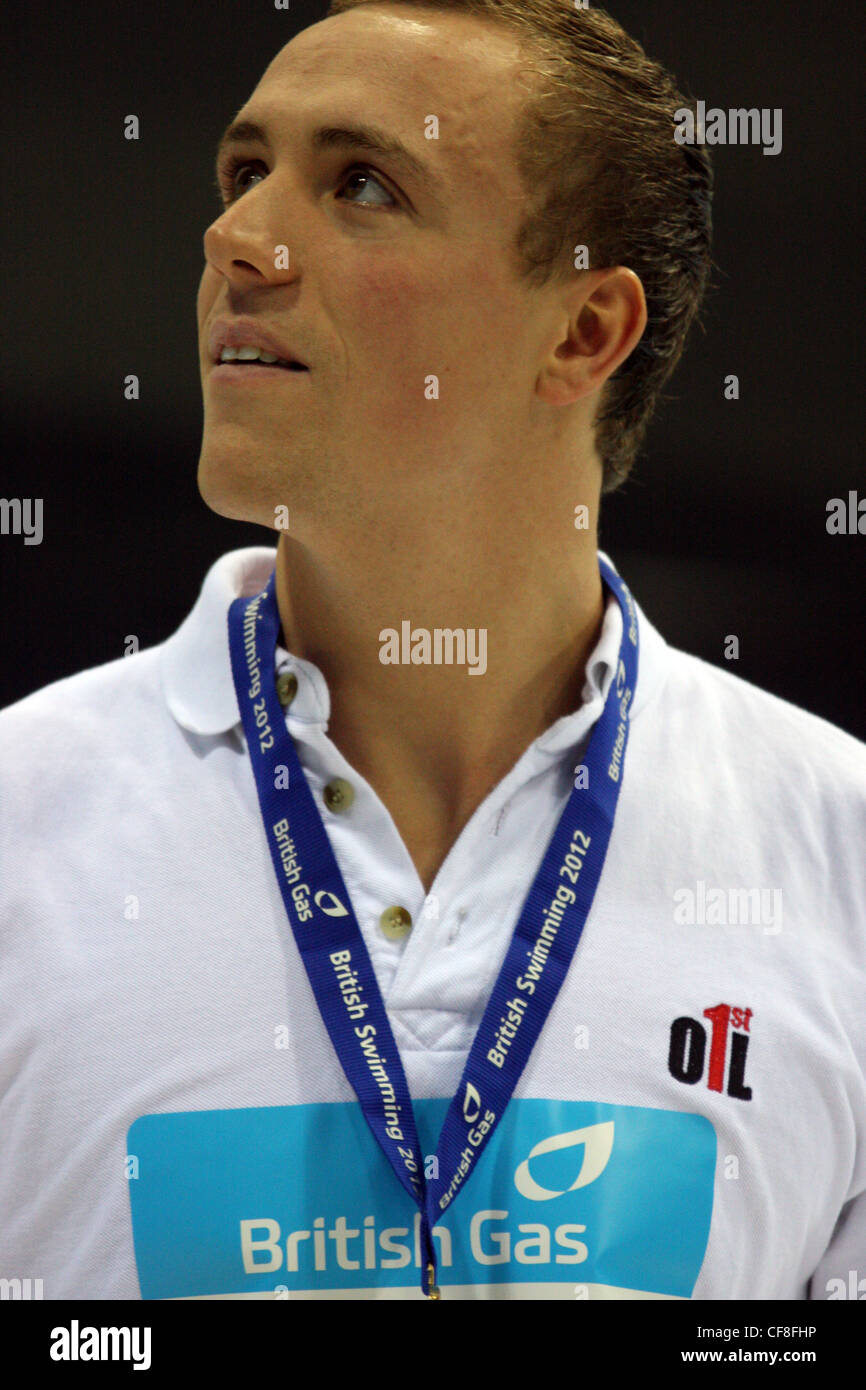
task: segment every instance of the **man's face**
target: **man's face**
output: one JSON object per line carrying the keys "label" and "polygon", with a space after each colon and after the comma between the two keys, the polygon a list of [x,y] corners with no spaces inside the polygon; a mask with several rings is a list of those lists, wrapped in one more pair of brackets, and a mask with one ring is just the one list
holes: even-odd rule
{"label": "man's face", "polygon": [[[197,312],[205,415],[198,484],[208,505],[223,515],[275,526],[275,507],[289,507],[289,532],[301,539],[351,521],[386,527],[456,488],[468,507],[475,488],[518,466],[538,365],[541,322],[514,270],[511,247],[526,206],[513,148],[521,96],[518,48],[508,34],[468,17],[385,7],[363,7],[306,28],[278,54],[236,119],[262,126],[267,138],[232,142],[224,152],[238,164],[224,210],[207,232]],[[251,319],[310,369],[304,373],[266,367],[215,367],[208,340],[219,320]],[[373,125],[405,146],[428,172],[429,182],[394,157],[347,142],[326,143],[317,130]]]}

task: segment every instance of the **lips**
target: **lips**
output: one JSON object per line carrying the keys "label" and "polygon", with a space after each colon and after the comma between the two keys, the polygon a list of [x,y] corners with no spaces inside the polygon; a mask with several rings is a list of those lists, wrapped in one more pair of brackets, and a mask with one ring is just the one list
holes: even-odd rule
{"label": "lips", "polygon": [[228,347],[236,350],[245,347],[255,347],[302,368],[310,369],[297,352],[276,333],[262,323],[250,317],[233,319],[218,319],[211,325],[208,335],[208,349],[211,362],[219,365],[222,348]]}

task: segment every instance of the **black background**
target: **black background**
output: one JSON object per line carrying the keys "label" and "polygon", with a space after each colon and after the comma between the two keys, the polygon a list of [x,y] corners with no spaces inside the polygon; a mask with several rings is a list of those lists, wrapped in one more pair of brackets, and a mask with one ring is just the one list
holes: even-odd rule
{"label": "black background", "polygon": [[[178,0],[172,4],[55,3],[11,5],[5,14],[3,185],[5,196],[3,354],[4,439],[0,496],[44,498],[44,543],[26,547],[21,536],[0,536],[3,634],[0,706],[76,670],[120,657],[127,633],[147,647],[167,637],[190,610],[211,561],[233,547],[275,543],[275,533],[217,518],[201,501],[195,484],[201,423],[195,308],[204,230],[219,211],[212,170],[215,142],[279,48],[304,26],[325,16],[326,4],[294,0],[288,13],[265,1]],[[863,700],[866,536],[829,536],[826,503],[863,484],[862,213],[858,190],[865,162],[858,102],[863,67],[861,6],[611,0],[611,13],[676,74],[687,94],[712,106],[784,108],[782,154],[768,158],[759,147],[715,147],[715,285],[632,479],[602,503],[600,541],[666,639],[866,738],[866,704]],[[125,402],[122,383],[129,372],[141,378],[141,400]],[[740,377],[741,400],[725,402],[722,383],[729,372]],[[740,661],[724,661],[725,635],[740,637]],[[141,139],[124,140],[126,114],[140,117]]]}

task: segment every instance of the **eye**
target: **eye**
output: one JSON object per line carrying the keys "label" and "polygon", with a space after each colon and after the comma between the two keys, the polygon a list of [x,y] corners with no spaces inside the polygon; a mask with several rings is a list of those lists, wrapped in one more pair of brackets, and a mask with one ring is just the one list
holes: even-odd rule
{"label": "eye", "polygon": [[218,171],[217,184],[223,200],[227,205],[233,202],[251,186],[246,177],[248,171],[255,171],[262,178],[269,172],[262,161],[245,159],[238,155],[227,155],[221,163]]}
{"label": "eye", "polygon": [[[239,155],[226,155],[218,170],[217,185],[226,207],[234,202],[254,184],[251,180],[261,181],[268,173],[267,166],[260,160],[246,159]],[[352,198],[347,199],[354,206],[377,208],[395,208],[399,206],[397,199],[389,192],[385,185],[367,165],[349,165],[344,171],[337,191],[349,187],[353,180],[355,191],[364,192],[371,186],[377,188],[386,195],[387,201],[362,202]]]}
{"label": "eye", "polygon": [[362,191],[371,183],[385,193],[389,199],[388,203],[377,202],[371,203],[358,203],[353,199],[348,200],[354,205],[372,207],[395,207],[399,205],[397,201],[371,169],[362,165],[353,165],[345,173],[339,188],[346,188],[352,180],[359,177],[363,180]]}

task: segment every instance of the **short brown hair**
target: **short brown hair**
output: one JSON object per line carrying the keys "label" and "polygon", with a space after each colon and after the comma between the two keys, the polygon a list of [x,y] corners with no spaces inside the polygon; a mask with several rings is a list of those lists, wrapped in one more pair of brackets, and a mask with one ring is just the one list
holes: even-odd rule
{"label": "short brown hair", "polygon": [[648,323],[641,341],[605,385],[595,421],[595,444],[603,466],[602,493],[613,491],[627,479],[663,387],[675,369],[709,282],[711,263],[713,168],[706,147],[675,142],[675,111],[695,106],[682,96],[673,77],[602,9],[576,8],[573,0],[330,0],[328,18],[365,4],[397,4],[466,15],[502,23],[522,38],[526,67],[538,79],[524,107],[516,152],[518,168],[527,191],[528,209],[515,243],[517,273],[539,287],[574,273],[573,245],[587,245],[590,269],[625,264],[641,278],[647,302]]}

